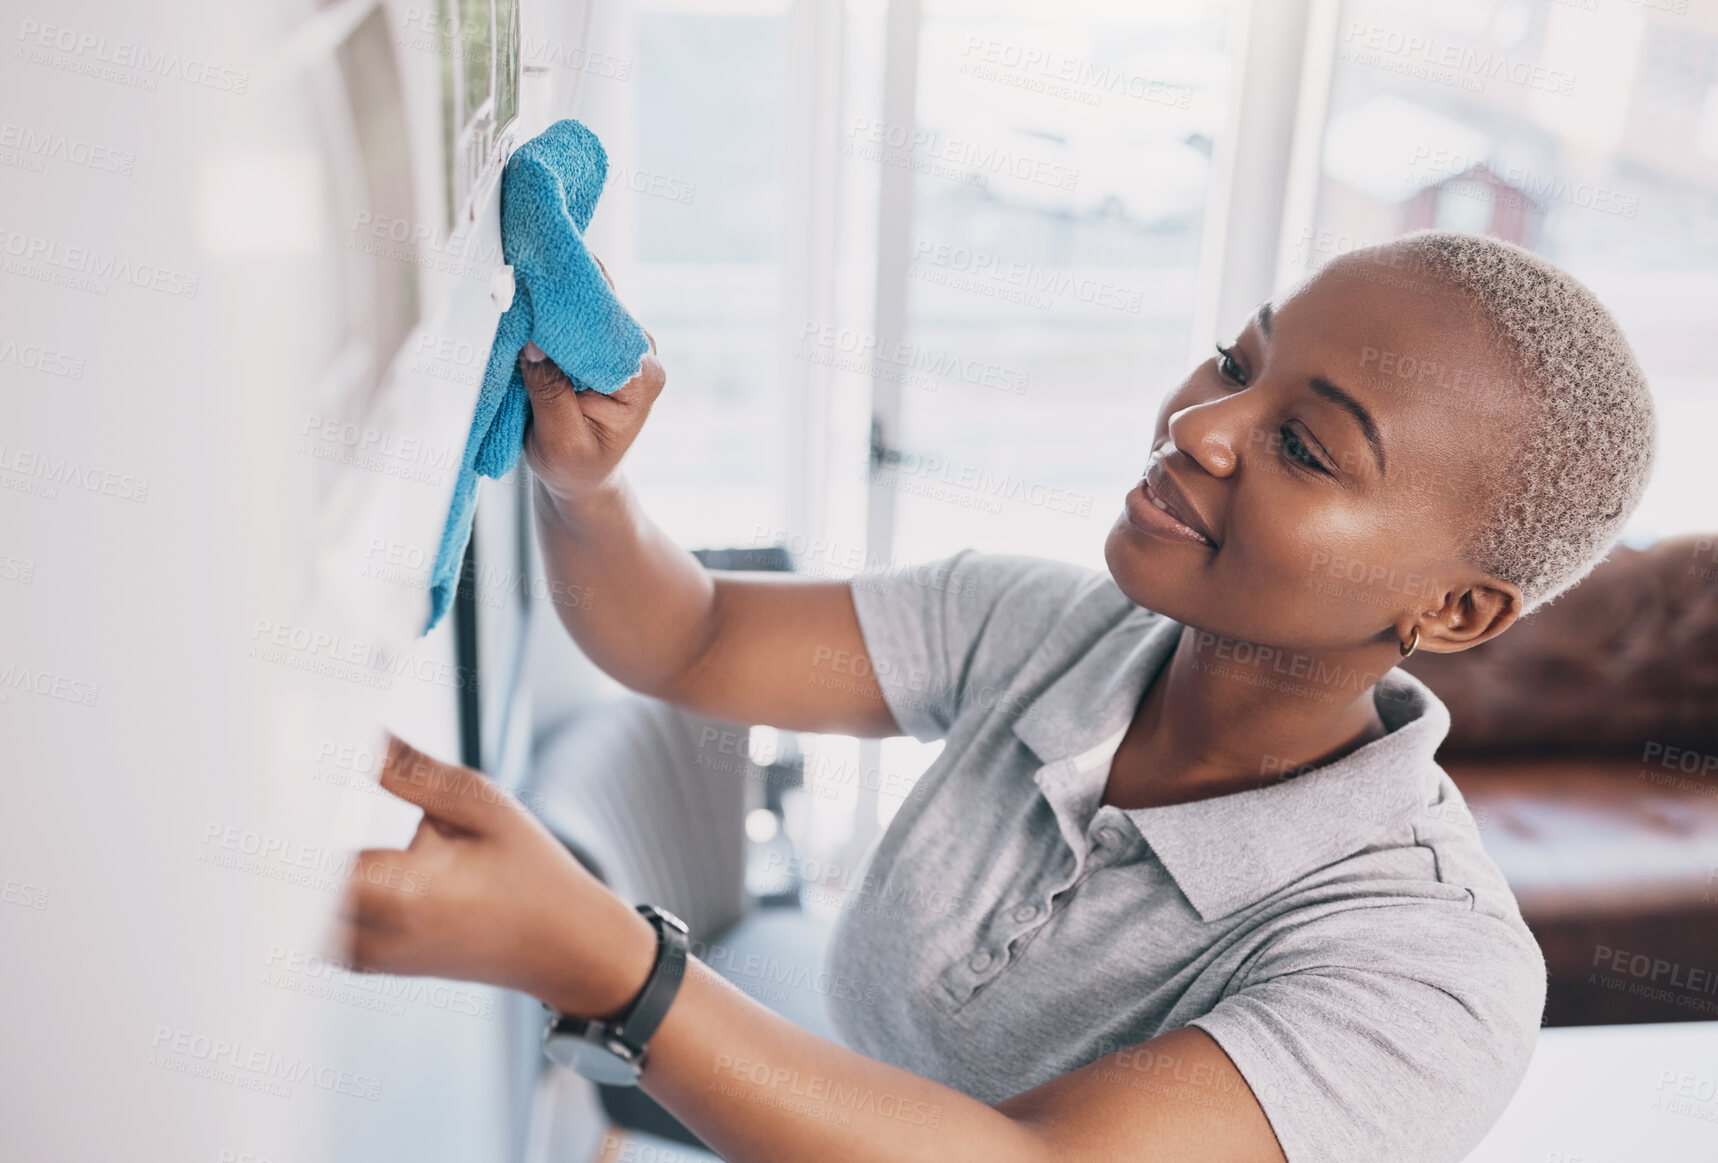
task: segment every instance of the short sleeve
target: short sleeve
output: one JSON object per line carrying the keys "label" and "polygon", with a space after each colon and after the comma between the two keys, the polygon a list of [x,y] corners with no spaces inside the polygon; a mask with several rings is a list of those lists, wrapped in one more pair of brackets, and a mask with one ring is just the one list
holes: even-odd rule
{"label": "short sleeve", "polygon": [[1545,960],[1524,925],[1466,910],[1418,905],[1347,909],[1297,927],[1267,948],[1239,989],[1192,1023],[1217,1041],[1246,1080],[1266,1114],[1290,1163],[1459,1163],[1492,1127],[1519,1086],[1535,1047],[1546,991]]}
{"label": "short sleeve", "polygon": [[1021,696],[1009,684],[1073,594],[1096,578],[1094,572],[1064,563],[1018,555],[984,554],[968,549],[935,561],[862,573],[851,579],[852,594],[869,660],[885,699],[903,731],[924,742],[944,738],[961,709],[982,697],[986,706],[1007,705]]}

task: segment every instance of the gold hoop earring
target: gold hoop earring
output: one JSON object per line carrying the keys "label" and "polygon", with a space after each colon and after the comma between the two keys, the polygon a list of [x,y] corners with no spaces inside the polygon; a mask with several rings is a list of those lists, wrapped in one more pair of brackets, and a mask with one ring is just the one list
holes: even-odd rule
{"label": "gold hoop earring", "polygon": [[1406,643],[1399,645],[1399,650],[1402,658],[1405,659],[1412,655],[1417,648],[1419,641],[1419,631],[1417,625],[1411,628],[1410,640]]}

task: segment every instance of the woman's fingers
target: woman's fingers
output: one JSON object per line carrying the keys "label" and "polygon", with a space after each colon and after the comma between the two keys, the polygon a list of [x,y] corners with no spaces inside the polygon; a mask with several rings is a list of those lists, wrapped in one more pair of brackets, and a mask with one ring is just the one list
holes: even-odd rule
{"label": "woman's fingers", "polygon": [[645,408],[652,406],[666,386],[666,372],[655,353],[653,340],[650,352],[642,357],[639,371],[616,395],[631,392],[638,398]]}
{"label": "woman's fingers", "polygon": [[639,372],[616,392],[575,391],[569,380],[549,361],[521,365],[532,399],[532,413],[526,441],[527,460],[538,479],[558,496],[572,497],[609,479],[641,429],[653,404],[666,385],[666,373],[653,353],[643,355]]}
{"label": "woman's fingers", "polygon": [[419,873],[407,861],[408,854],[396,850],[370,849],[357,854],[341,906],[339,941],[352,967],[368,971],[388,971],[397,965],[396,946],[404,926],[408,898],[428,890],[428,876]]}
{"label": "woman's fingers", "polygon": [[666,373],[654,354],[646,353],[642,358],[638,373],[613,393],[607,395],[591,391],[579,393],[579,399],[591,438],[603,449],[613,455],[623,452],[637,436],[654,404],[666,385]]}
{"label": "woman's fingers", "polygon": [[491,830],[497,821],[496,808],[510,801],[504,790],[478,773],[425,755],[396,737],[390,736],[390,746],[381,774],[380,785],[383,789],[424,810],[426,818],[470,832],[479,833]]}
{"label": "woman's fingers", "polygon": [[576,412],[590,404],[607,400],[632,405],[653,403],[666,385],[666,372],[656,355],[654,340],[645,332],[650,348],[641,358],[639,371],[615,392],[578,391],[564,372],[545,355],[540,359],[532,360],[528,352],[536,346],[530,343],[521,354],[521,374],[530,397],[534,414],[566,407]]}
{"label": "woman's fingers", "polygon": [[[658,358],[655,338],[645,331],[648,350],[642,357],[637,373],[613,393],[577,389],[574,383],[537,344],[527,341],[519,355],[519,370],[531,401],[525,448],[527,461],[539,482],[556,498],[569,499],[611,480],[665,386],[667,376]],[[612,290],[613,283],[599,258],[591,257]]]}
{"label": "woman's fingers", "polygon": [[535,344],[528,344],[520,359],[520,371],[530,401],[532,426],[537,438],[551,446],[546,450],[557,456],[575,455],[588,444],[588,429],[576,387],[560,368],[546,357],[534,360],[528,357]]}

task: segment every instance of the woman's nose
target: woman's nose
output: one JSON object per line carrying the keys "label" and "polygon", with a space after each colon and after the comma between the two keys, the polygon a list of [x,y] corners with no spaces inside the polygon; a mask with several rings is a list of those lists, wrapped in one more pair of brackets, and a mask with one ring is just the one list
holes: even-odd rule
{"label": "woman's nose", "polygon": [[1248,408],[1239,405],[1242,393],[1188,406],[1170,415],[1168,431],[1172,444],[1214,477],[1228,477],[1238,467],[1238,454],[1250,422]]}

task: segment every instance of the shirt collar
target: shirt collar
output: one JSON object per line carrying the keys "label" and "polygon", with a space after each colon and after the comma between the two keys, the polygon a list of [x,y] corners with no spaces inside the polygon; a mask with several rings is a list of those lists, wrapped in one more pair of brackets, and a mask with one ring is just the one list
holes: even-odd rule
{"label": "shirt collar", "polygon": [[1183,625],[1137,607],[1029,704],[1013,724],[1015,733],[1045,764],[1034,777],[1054,812],[1063,835],[1083,862],[1086,829],[1099,810],[1126,818],[1149,845],[1204,921],[1211,922],[1251,905],[1306,874],[1375,844],[1435,797],[1440,773],[1432,757],[1450,727],[1447,710],[1421,682],[1400,670],[1389,671],[1374,687],[1374,697],[1387,734],[1337,761],[1267,787],[1188,803],[1137,809],[1099,808],[1109,764],[1093,761],[1096,749],[1113,751],[1148,685],[1173,653]]}

